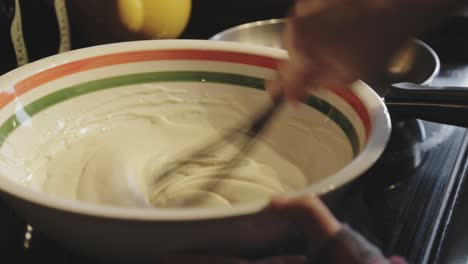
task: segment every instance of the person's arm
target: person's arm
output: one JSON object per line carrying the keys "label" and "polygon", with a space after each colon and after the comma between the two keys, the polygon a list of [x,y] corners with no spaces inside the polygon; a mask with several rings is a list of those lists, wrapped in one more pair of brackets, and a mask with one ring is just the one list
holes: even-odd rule
{"label": "person's arm", "polygon": [[310,195],[309,196],[288,200],[273,200],[271,208],[290,221],[296,232],[304,234],[310,248],[305,253],[310,263],[337,264],[406,264],[405,260],[397,255],[387,259],[378,248],[346,224],[340,223],[323,203],[316,196]]}
{"label": "person's arm", "polygon": [[276,263],[293,264],[322,263],[320,264],[405,264],[404,259],[399,257],[392,257],[388,259],[384,257],[380,250],[363,237],[346,225],[339,222],[319,199],[312,195],[291,199],[274,199],[267,210],[271,210],[280,216],[289,221],[292,228],[291,232],[295,234],[303,234],[306,242],[305,252],[301,255],[287,255],[273,256],[258,260],[251,260],[236,258],[217,256],[200,256],[192,255],[174,256],[164,259],[161,263],[174,264],[172,263],[185,264],[195,263],[216,264],[272,264]]}
{"label": "person's arm", "polygon": [[277,81],[271,83],[269,89],[273,94],[281,88],[289,99],[296,100],[306,94],[307,90],[317,87],[346,86],[356,80],[372,77],[385,71],[395,53],[411,37],[441,23],[445,17],[465,5],[468,0],[297,0],[288,20],[284,38],[289,54],[289,59],[280,65]]}

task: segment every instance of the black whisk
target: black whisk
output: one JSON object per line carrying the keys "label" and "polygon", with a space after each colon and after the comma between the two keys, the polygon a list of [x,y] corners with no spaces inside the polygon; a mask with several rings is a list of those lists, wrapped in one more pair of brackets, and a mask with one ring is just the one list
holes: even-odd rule
{"label": "black whisk", "polygon": [[[283,105],[284,99],[282,95],[275,98],[271,104],[258,114],[246,124],[237,127],[231,130],[222,137],[214,141],[195,151],[186,158],[176,163],[171,166],[157,177],[158,180],[165,178],[169,176],[183,167],[193,163],[193,160],[196,160],[206,155],[209,151],[220,147],[223,142],[230,141],[247,127],[246,132],[242,132],[248,136],[248,138],[239,144],[239,150],[230,160],[214,173],[218,178],[214,181],[209,181],[202,190],[207,191],[215,189],[222,178],[228,176],[231,170],[235,168],[240,160],[240,157],[248,154],[255,144],[256,138],[272,119],[281,107]],[[204,198],[203,194],[199,196],[195,197],[189,201],[191,204],[195,204]]]}

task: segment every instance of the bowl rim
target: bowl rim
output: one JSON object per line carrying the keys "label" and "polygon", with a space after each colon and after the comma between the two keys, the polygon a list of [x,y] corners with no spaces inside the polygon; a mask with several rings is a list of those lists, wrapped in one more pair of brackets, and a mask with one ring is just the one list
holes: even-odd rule
{"label": "bowl rim", "polygon": [[217,33],[209,38],[210,40],[223,41],[224,41],[223,38],[231,33],[236,32],[240,32],[240,30],[257,27],[266,25],[279,24],[285,23],[288,20],[285,18],[273,18],[275,19],[260,20],[246,23],[231,27],[222,31],[218,33]]}
{"label": "bowl rim", "polygon": [[[4,175],[0,175],[0,190],[21,200],[66,212],[95,217],[125,220],[150,221],[181,221],[214,219],[238,216],[256,213],[264,209],[269,204],[267,199],[261,200],[246,204],[238,205],[228,208],[187,208],[183,209],[171,208],[131,208],[89,203],[75,200],[61,199],[49,194],[23,186]],[[149,40],[114,43],[79,49],[59,54],[33,62],[13,70],[0,77],[0,83],[5,83],[7,87],[26,77],[57,65],[80,59],[119,52],[142,50],[169,49],[198,49],[203,51],[212,50],[239,52],[250,54],[266,56],[280,60],[287,59],[287,52],[283,50],[242,43],[205,40]],[[391,127],[390,115],[383,101],[372,89],[361,81],[357,81],[351,88],[355,94],[359,96],[366,106],[371,118],[372,129],[365,147],[350,163],[333,175],[323,179],[301,191],[284,195],[288,197],[294,197],[312,193],[321,195],[345,185],[362,174],[373,165],[383,152],[390,137]]]}

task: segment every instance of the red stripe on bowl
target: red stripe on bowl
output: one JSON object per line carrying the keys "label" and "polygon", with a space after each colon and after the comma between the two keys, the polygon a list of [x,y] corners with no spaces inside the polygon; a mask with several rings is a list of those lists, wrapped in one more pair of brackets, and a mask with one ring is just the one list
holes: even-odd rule
{"label": "red stripe on bowl", "polygon": [[338,87],[340,88],[330,88],[333,92],[345,100],[356,112],[360,118],[364,126],[366,139],[367,139],[370,134],[371,126],[371,122],[370,115],[366,107],[359,97],[354,94],[350,89],[346,88]]}

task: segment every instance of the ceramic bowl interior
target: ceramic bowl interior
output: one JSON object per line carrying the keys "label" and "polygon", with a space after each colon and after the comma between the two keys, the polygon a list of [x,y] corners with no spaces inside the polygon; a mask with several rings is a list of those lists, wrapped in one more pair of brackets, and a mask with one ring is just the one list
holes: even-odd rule
{"label": "ceramic bowl interior", "polygon": [[[3,90],[0,96],[0,189],[19,198],[70,211],[84,212],[88,214],[135,218],[161,218],[165,212],[152,213],[147,210],[114,208],[107,206],[87,204],[78,201],[62,199],[40,192],[46,178],[30,176],[31,167],[34,162],[47,159],[47,155],[66,145],[65,141],[52,144],[58,134],[83,136],[98,131],[104,124],[125,116],[130,120],[146,113],[164,111],[164,107],[157,105],[139,107],[144,100],[171,100],[171,91],[184,91],[183,97],[194,102],[207,99],[229,103],[232,107],[227,110],[223,108],[196,106],[200,113],[213,127],[221,129],[237,124],[265,106],[269,101],[268,94],[263,90],[265,80],[274,78],[276,65],[287,56],[284,51],[234,43],[219,43],[208,41],[147,41],[115,44],[74,51],[44,59],[20,68],[1,77],[0,82]],[[359,176],[375,161],[384,149],[390,130],[390,122],[384,106],[376,94],[362,82],[358,82],[351,87],[314,91],[303,105],[287,106],[280,114],[262,137],[274,150],[297,166],[306,175],[307,186],[296,193],[311,192],[322,194],[339,187]],[[129,112],[121,111],[121,106],[131,104]],[[222,212],[236,211],[232,207]],[[70,136],[67,140],[72,141],[77,138]]]}

